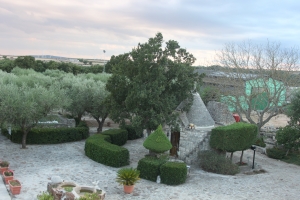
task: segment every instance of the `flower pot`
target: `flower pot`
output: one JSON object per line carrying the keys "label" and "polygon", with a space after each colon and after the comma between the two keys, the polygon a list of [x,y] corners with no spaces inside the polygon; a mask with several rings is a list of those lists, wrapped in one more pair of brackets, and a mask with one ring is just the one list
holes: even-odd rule
{"label": "flower pot", "polygon": [[20,194],[21,188],[21,183],[17,180],[9,180],[8,182],[10,189],[11,193],[14,195]]}
{"label": "flower pot", "polygon": [[127,185],[124,185],[124,192],[128,194],[132,193],[134,189],[134,185],[129,185],[131,186]]}
{"label": "flower pot", "polygon": [[13,174],[9,176],[10,175],[5,175],[5,172],[9,172],[14,173],[10,170],[7,170],[2,173],[2,174],[4,178],[5,182],[5,184],[9,184],[8,183],[9,180],[13,180],[14,177]]}
{"label": "flower pot", "polygon": [[8,170],[9,167],[1,167],[0,165],[0,171],[2,175],[4,171]]}

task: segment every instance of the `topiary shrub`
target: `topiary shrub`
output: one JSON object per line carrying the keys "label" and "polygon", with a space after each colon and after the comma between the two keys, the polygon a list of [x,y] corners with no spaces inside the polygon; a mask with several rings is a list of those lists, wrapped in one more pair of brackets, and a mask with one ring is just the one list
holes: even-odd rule
{"label": "topiary shrub", "polygon": [[270,148],[266,150],[268,158],[269,157],[275,159],[281,159],[285,157],[286,153],[284,149],[279,149],[275,147],[274,148]]}
{"label": "topiary shrub", "polygon": [[166,160],[164,159],[157,158],[147,156],[149,157],[142,158],[138,163],[137,170],[141,171],[140,172],[140,178],[156,182],[157,176],[160,175],[160,166],[166,162]]}
{"label": "topiary shrub", "polygon": [[111,129],[107,130],[103,132],[102,131],[102,135],[109,135],[111,139],[113,145],[114,144],[120,146],[124,145],[125,144],[126,144],[128,137],[128,132],[124,129]]}
{"label": "topiary shrub", "polygon": [[221,155],[214,151],[202,151],[199,153],[200,167],[205,171],[212,172],[214,173],[228,175],[234,175],[238,173],[239,173],[239,167],[235,164],[232,163],[231,160],[227,159],[225,156]]}
{"label": "topiary shrub", "polygon": [[95,134],[87,139],[85,143],[85,155],[93,160],[102,164],[114,167],[120,167],[125,166],[129,164],[129,151],[125,148],[112,144],[112,140],[109,134],[105,135],[101,134]]}
{"label": "topiary shrub", "polygon": [[166,162],[165,164],[161,165],[160,170],[161,183],[163,183],[169,185],[177,185],[182,184],[186,181],[187,173],[187,167],[185,163],[173,162]]}
{"label": "topiary shrub", "polygon": [[122,125],[124,126],[120,126],[120,128],[125,129],[127,130],[128,134],[128,140],[133,140],[141,138],[143,135],[143,131],[144,130],[135,128],[131,125]]}
{"label": "topiary shrub", "polygon": [[156,131],[155,131],[147,137],[148,138],[144,141],[143,146],[147,149],[155,153],[162,153],[171,149],[172,148],[172,144],[171,143],[164,133],[161,125],[159,125]]}

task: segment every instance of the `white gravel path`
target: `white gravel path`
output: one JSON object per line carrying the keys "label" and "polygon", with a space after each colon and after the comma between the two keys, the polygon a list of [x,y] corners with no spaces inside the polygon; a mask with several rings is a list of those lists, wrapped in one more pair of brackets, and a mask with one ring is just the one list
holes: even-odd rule
{"label": "white gravel path", "polygon": [[[92,182],[100,179],[99,186],[107,192],[105,200],[124,200],[128,199],[137,200],[199,200],[224,200],[244,199],[283,200],[296,200],[300,199],[300,167],[298,166],[271,159],[260,153],[256,153],[256,161],[268,172],[263,174],[249,175],[241,174],[234,176],[219,175],[205,172],[200,169],[196,166],[192,166],[190,175],[185,184],[177,186],[168,186],[163,184],[159,184],[145,180],[141,180],[136,186],[133,194],[124,194],[122,187],[115,182],[117,168],[108,167],[93,161],[86,157],[84,153],[84,141],[53,145],[27,145],[28,149],[20,149],[21,144],[14,144],[0,134],[0,159],[7,160],[11,163],[10,168],[15,171],[15,176],[22,184],[22,190],[20,195],[16,195],[13,199],[24,200],[34,200],[39,192],[46,191],[46,186],[52,176],[59,176],[66,181],[73,181],[80,185],[86,185],[93,186]],[[142,158],[148,151],[142,146],[143,139],[133,141],[128,141],[125,147],[129,149],[131,162],[130,166],[136,167],[138,160]],[[247,156],[252,156],[253,152],[250,150],[246,150],[244,155],[245,161]]]}

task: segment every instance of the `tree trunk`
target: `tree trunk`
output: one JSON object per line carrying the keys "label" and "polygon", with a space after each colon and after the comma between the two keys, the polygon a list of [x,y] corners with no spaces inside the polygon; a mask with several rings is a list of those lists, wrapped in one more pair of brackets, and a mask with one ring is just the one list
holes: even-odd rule
{"label": "tree trunk", "polygon": [[26,149],[26,141],[27,135],[29,131],[27,131],[23,129],[22,143],[22,149]]}
{"label": "tree trunk", "polygon": [[231,152],[230,160],[232,161],[233,156],[233,152]]}
{"label": "tree trunk", "polygon": [[105,121],[106,117],[107,119],[108,114],[106,114],[101,118],[101,122],[99,119],[99,117],[97,117],[93,116],[93,117],[97,122],[98,124],[97,133],[101,133],[103,129],[103,125]]}
{"label": "tree trunk", "polygon": [[240,157],[240,165],[242,165],[243,155],[244,150],[242,150],[242,153]]}

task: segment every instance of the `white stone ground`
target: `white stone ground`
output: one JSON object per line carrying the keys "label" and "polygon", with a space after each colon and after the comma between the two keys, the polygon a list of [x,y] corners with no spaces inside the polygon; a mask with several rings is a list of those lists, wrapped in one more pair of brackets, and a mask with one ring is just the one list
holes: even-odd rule
{"label": "white stone ground", "polygon": [[[241,174],[234,176],[219,175],[205,172],[200,169],[196,166],[192,166],[190,174],[185,184],[177,186],[169,186],[145,180],[141,180],[137,183],[133,194],[124,194],[122,187],[115,182],[117,168],[108,167],[93,161],[86,157],[84,153],[84,141],[52,145],[27,145],[28,149],[20,149],[20,145],[12,143],[0,134],[0,159],[7,160],[11,163],[11,167],[15,172],[15,176],[22,184],[22,190],[20,195],[16,195],[13,199],[22,200],[34,200],[39,192],[46,191],[46,186],[52,176],[60,176],[66,181],[73,181],[80,185],[84,185],[93,186],[92,182],[99,179],[99,186],[107,192],[106,200],[170,200],[218,200],[252,199],[277,200],[295,200],[300,199],[300,167],[298,166],[271,159],[264,155],[259,153],[256,154],[256,162],[268,172],[263,174],[249,175]],[[143,139],[133,141],[130,141],[124,146],[130,150],[130,166],[136,167],[138,160],[148,152],[142,145]],[[244,156],[244,161],[247,162],[247,156],[251,156],[252,160],[253,151],[247,150]],[[240,153],[234,153],[238,156]]]}

